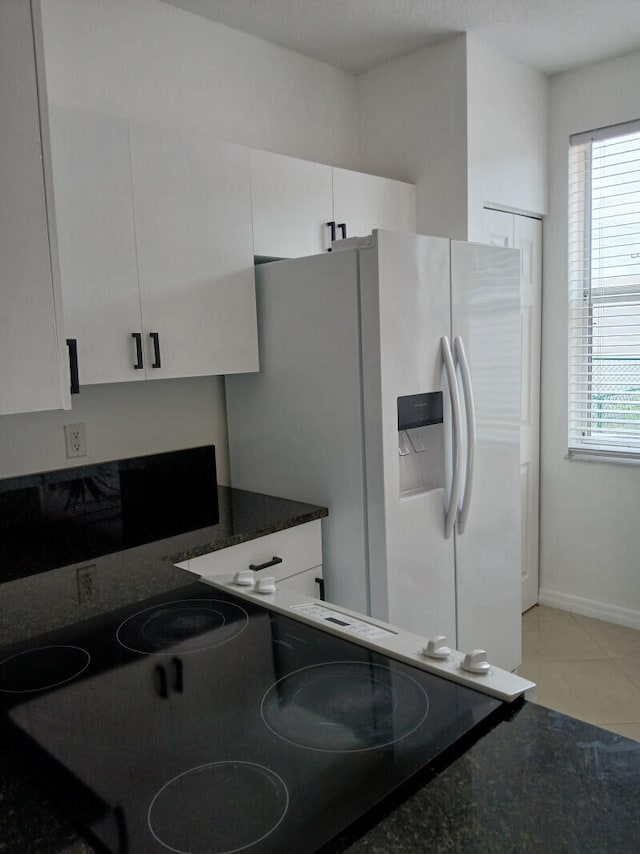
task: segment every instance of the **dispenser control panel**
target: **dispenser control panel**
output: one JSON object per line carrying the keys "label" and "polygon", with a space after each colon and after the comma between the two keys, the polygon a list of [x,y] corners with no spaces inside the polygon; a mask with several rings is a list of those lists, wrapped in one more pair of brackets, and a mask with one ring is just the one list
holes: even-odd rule
{"label": "dispenser control panel", "polygon": [[441,391],[398,397],[398,430],[403,431],[443,423],[443,395]]}

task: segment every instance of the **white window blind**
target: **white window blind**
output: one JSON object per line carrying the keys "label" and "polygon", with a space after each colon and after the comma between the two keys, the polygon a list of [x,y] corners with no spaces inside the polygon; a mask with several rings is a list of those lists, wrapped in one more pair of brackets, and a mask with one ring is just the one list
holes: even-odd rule
{"label": "white window blind", "polygon": [[640,458],[640,121],[571,137],[569,183],[569,454]]}

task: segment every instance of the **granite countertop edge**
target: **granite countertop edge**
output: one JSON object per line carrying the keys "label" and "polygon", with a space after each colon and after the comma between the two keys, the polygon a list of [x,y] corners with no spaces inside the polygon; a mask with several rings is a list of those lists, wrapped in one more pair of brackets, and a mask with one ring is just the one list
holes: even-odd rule
{"label": "granite countertop edge", "polygon": [[[323,507],[318,507],[270,523],[261,527],[251,528],[235,534],[211,539],[205,537],[202,541],[166,555],[166,560],[172,563],[180,563],[187,560],[227,548],[265,536],[305,524],[328,516],[328,510]],[[202,534],[210,529],[205,528],[191,533],[193,539],[198,534]],[[184,537],[189,535],[179,535]]]}
{"label": "granite countertop edge", "polygon": [[[217,524],[185,532],[95,557],[90,556],[72,563],[4,581],[0,586],[0,657],[3,648],[43,634],[189,584],[199,575],[176,565],[194,558],[231,547],[324,518],[329,512],[326,507],[225,487],[219,487],[219,519]],[[90,575],[92,588],[90,596],[80,596],[79,573]]]}
{"label": "granite countertop edge", "polygon": [[[545,854],[549,851],[586,854],[636,854],[640,830],[640,812],[637,807],[640,784],[640,744],[529,701],[518,701],[507,715],[482,734],[466,739],[462,747],[453,746],[451,753],[374,809],[320,850],[324,854],[423,854],[428,851],[456,854],[461,851],[487,852],[508,851]],[[9,854],[93,854],[94,850],[13,757],[0,750],[0,853]]]}

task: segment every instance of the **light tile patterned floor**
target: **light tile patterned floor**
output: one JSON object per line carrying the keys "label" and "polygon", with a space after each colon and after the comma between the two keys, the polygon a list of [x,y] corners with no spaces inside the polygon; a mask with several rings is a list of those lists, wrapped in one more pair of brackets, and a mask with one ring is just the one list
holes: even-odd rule
{"label": "light tile patterned floor", "polygon": [[640,631],[545,606],[535,606],[523,615],[523,663],[517,672],[537,683],[537,700],[540,704],[636,740],[640,742]]}

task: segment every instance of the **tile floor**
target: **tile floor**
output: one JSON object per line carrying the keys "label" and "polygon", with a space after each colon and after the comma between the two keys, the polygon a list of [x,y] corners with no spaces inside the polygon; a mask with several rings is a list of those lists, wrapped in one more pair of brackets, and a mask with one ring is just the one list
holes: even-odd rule
{"label": "tile floor", "polygon": [[523,615],[523,663],[517,672],[537,683],[536,701],[540,704],[636,740],[640,742],[640,631],[595,619],[544,606],[535,606]]}

